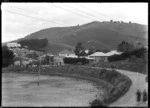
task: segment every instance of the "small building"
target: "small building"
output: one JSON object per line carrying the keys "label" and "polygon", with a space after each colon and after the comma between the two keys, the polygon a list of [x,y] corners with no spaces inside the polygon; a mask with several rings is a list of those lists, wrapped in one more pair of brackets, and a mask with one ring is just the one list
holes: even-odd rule
{"label": "small building", "polygon": [[64,60],[62,56],[54,56],[53,59],[53,65],[55,65],[59,66],[64,65]]}
{"label": "small building", "polygon": [[89,59],[90,58],[94,59],[94,62],[97,63],[100,61],[102,61],[107,62],[108,60],[108,58],[106,57],[108,57],[105,53],[101,52],[96,52],[93,54],[89,55]]}
{"label": "small building", "polygon": [[95,63],[95,58],[92,58],[88,56],[85,56],[87,57],[83,57],[89,60],[89,64],[91,64]]}
{"label": "small building", "polygon": [[117,55],[121,54],[123,52],[117,52],[116,50],[112,50],[112,51],[106,53],[100,52],[96,52],[93,54],[89,55],[89,58],[93,58],[95,63],[99,62],[100,61],[104,62],[108,62],[108,57],[116,54]]}
{"label": "small building", "polygon": [[19,57],[15,57],[14,60],[14,66],[25,66],[26,67],[28,65],[32,62],[32,59],[21,56],[17,56]]}
{"label": "small building", "polygon": [[62,57],[76,57],[75,53],[72,51],[66,50],[64,50],[60,52],[59,53],[58,55]]}
{"label": "small building", "polygon": [[14,66],[21,66],[21,61],[18,60],[14,62]]}
{"label": "small building", "polygon": [[50,53],[46,53],[48,54],[45,54],[41,56],[38,57],[39,61],[41,58],[41,63],[45,65],[53,65],[53,61],[54,55]]}
{"label": "small building", "polygon": [[10,48],[21,47],[21,45],[17,43],[8,43],[6,44],[7,46],[8,47]]}

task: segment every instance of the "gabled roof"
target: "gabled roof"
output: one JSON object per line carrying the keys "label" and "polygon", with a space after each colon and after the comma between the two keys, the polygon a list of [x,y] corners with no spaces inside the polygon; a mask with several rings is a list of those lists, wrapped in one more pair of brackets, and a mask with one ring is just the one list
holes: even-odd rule
{"label": "gabled roof", "polygon": [[68,50],[64,50],[60,52],[58,53],[60,54],[74,54],[74,53]]}
{"label": "gabled roof", "polygon": [[106,54],[102,52],[96,52],[90,55],[91,56],[106,56]]}
{"label": "gabled roof", "polygon": [[96,52],[90,55],[91,56],[111,56],[115,54],[117,55],[122,53],[123,52],[118,52],[115,50],[105,53],[101,52]]}

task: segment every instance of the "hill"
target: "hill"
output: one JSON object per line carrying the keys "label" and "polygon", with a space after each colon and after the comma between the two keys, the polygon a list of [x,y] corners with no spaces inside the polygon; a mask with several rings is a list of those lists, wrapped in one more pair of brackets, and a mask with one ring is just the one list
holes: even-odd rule
{"label": "hill", "polygon": [[75,26],[67,27],[56,27],[44,29],[31,34],[21,39],[15,40],[15,42],[19,42],[17,41],[27,39],[32,39],[39,38],[37,39],[47,38],[49,42],[49,45],[44,48],[46,52],[51,52],[56,53],[64,49],[71,49],[75,47],[78,42],[82,42],[84,47],[87,48],[106,49],[116,49],[118,44],[123,40],[136,44],[138,42],[140,42],[147,46],[148,42],[148,26],[135,23],[123,23],[105,22],[101,22],[95,21],[87,24]]}

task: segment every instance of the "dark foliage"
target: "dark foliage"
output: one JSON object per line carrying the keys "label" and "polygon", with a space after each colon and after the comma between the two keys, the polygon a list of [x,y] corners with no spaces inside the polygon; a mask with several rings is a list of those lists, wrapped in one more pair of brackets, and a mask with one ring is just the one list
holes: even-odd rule
{"label": "dark foliage", "polygon": [[28,46],[29,49],[35,49],[42,48],[48,45],[48,39],[44,38],[45,39],[34,39],[22,40],[17,43],[21,44],[21,47]]}
{"label": "dark foliage", "polygon": [[96,52],[101,52],[106,53],[111,51],[108,49],[104,49],[102,50],[96,50]]}
{"label": "dark foliage", "polygon": [[128,52],[134,50],[134,46],[131,44],[123,40],[118,46],[118,51],[123,52]]}
{"label": "dark foliage", "polygon": [[84,55],[84,48],[82,47],[82,43],[80,42],[78,42],[75,48],[75,54],[79,57]]}
{"label": "dark foliage", "polygon": [[94,107],[103,106],[103,103],[98,99],[96,99],[91,102],[90,103],[91,107]]}
{"label": "dark foliage", "polygon": [[9,50],[7,46],[3,46],[2,49],[2,67],[6,67],[13,63],[13,59],[14,55],[12,51],[10,50]]}
{"label": "dark foliage", "polygon": [[113,55],[109,57],[108,56],[108,61],[111,62],[117,61],[124,60],[133,56],[140,58],[145,56],[143,55],[146,53],[146,49],[144,48],[139,48],[141,49],[137,49],[129,52],[125,52],[119,55]]}
{"label": "dark foliage", "polygon": [[64,63],[69,64],[80,64],[78,63],[84,64],[88,64],[89,62],[89,60],[85,58],[64,58]]}

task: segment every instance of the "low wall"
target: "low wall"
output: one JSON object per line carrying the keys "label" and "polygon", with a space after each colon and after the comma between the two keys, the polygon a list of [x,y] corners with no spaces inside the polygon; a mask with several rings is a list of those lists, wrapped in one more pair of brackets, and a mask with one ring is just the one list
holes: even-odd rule
{"label": "low wall", "polygon": [[[79,78],[88,80],[92,81],[98,85],[103,86],[106,92],[103,100],[101,100],[103,104],[103,105],[107,106],[111,103],[115,101],[125,94],[129,89],[132,83],[132,81],[126,76],[114,70],[99,69],[88,67],[75,66],[71,65],[73,66],[68,66],[50,67],[42,68],[41,70],[41,74],[55,75],[62,76],[66,76],[75,78]],[[38,71],[38,69],[33,70],[33,68],[29,68],[20,67],[16,68],[10,68],[6,71],[4,72],[10,71],[22,73],[37,73]]]}

